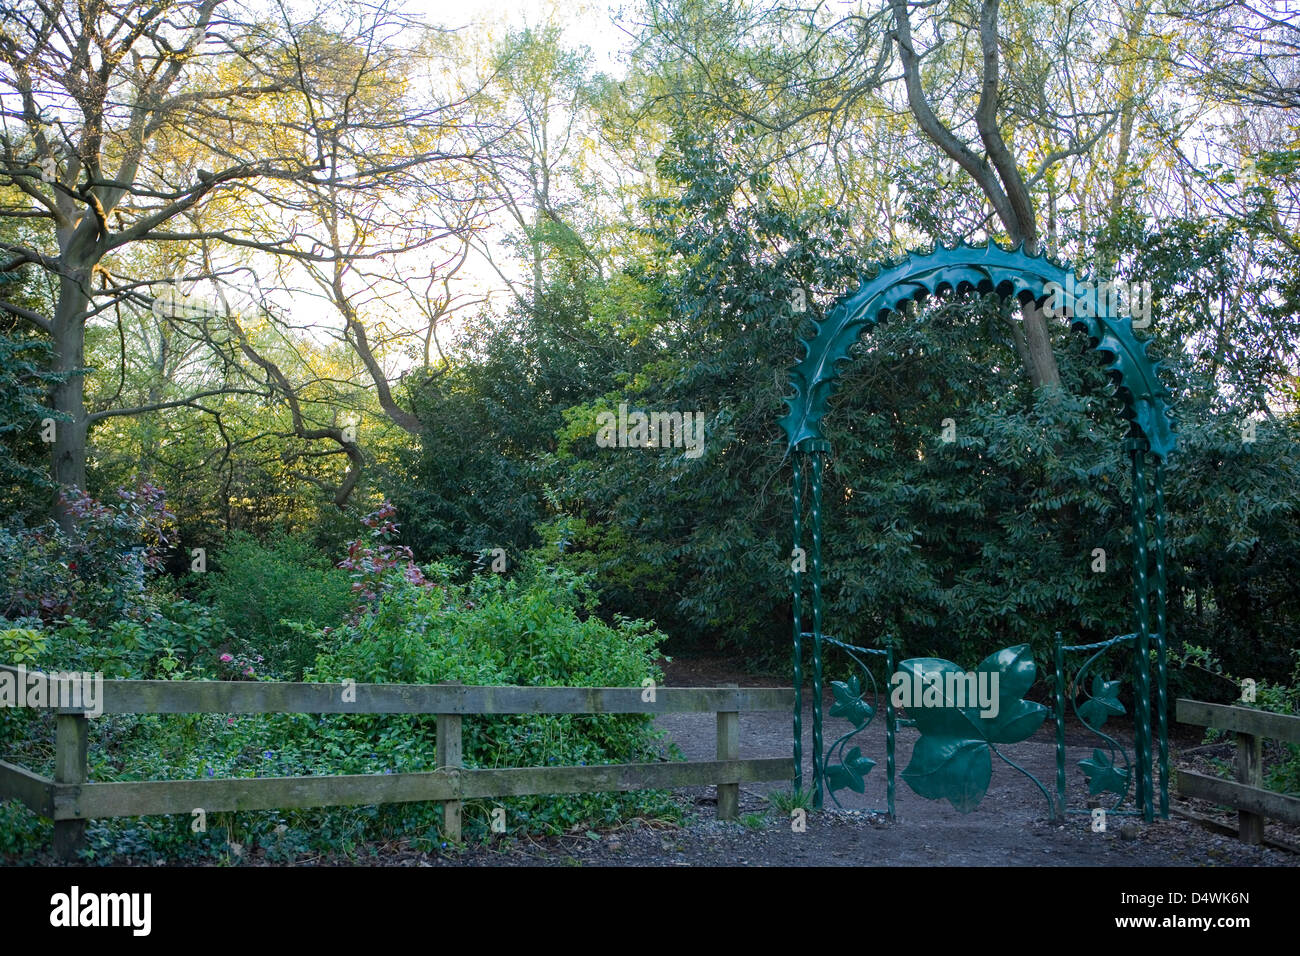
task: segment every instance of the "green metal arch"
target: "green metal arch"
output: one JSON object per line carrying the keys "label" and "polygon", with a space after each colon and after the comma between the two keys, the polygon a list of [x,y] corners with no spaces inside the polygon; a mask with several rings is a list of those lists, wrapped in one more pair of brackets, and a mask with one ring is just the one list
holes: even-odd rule
{"label": "green metal arch", "polygon": [[1134,337],[1131,317],[1110,314],[1108,296],[1098,296],[1095,287],[1074,298],[1069,292],[1079,281],[1068,267],[1051,262],[1043,255],[1029,255],[1019,248],[1009,251],[991,242],[985,246],[939,247],[928,253],[911,253],[899,263],[886,265],[840,301],[818,322],[812,340],[800,340],[806,355],[790,370],[794,394],[784,400],[790,411],[779,420],[793,450],[826,440],[820,427],[843,365],[863,330],[900,311],[906,302],[949,293],[995,293],[1041,304],[1054,292],[1049,283],[1059,286],[1062,311],[1074,326],[1087,332],[1093,349],[1102,354],[1123,405],[1122,415],[1145,437],[1150,451],[1162,461],[1177,447],[1169,394],[1158,378],[1157,366],[1145,353],[1149,343]]}

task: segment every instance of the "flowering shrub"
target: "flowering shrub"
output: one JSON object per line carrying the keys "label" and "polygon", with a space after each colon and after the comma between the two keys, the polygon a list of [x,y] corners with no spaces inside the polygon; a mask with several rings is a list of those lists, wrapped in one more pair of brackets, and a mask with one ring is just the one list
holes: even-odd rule
{"label": "flowering shrub", "polygon": [[[353,580],[352,591],[358,600],[352,615],[353,623],[376,604],[384,593],[398,580],[417,587],[437,587],[433,582],[429,581],[415,562],[410,547],[391,545],[391,539],[396,536],[400,526],[392,520],[397,511],[391,503],[385,502],[379,509],[362,518],[362,523],[370,530],[371,544],[358,538],[348,543],[348,555],[337,566],[351,572]],[[400,572],[400,576],[392,574],[395,570]]]}
{"label": "flowering shrub", "polygon": [[244,653],[234,654],[227,652],[221,654],[218,659],[216,679],[225,680],[257,680],[264,661],[263,656]]}
{"label": "flowering shrub", "polygon": [[60,505],[73,517],[74,529],[67,533],[52,520],[31,528],[17,521],[0,529],[0,618],[36,618],[48,623],[71,615],[99,624],[123,618],[137,620],[149,616],[155,607],[145,587],[148,574],[160,567],[163,555],[174,539],[175,516],[167,509],[164,490],[146,481],[134,490],[118,489],[113,505],[104,504],[86,493],[75,490],[60,497]]}

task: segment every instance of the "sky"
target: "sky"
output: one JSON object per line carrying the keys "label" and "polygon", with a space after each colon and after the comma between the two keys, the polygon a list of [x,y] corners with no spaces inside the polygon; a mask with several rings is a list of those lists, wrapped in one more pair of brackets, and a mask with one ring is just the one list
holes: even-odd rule
{"label": "sky", "polygon": [[630,5],[626,0],[493,0],[407,0],[406,9],[423,17],[427,22],[454,28],[485,26],[503,23],[510,27],[536,26],[550,18],[563,25],[568,43],[588,46],[593,54],[595,71],[615,75],[622,73],[619,54],[628,42],[628,37],[611,21],[615,12]]}

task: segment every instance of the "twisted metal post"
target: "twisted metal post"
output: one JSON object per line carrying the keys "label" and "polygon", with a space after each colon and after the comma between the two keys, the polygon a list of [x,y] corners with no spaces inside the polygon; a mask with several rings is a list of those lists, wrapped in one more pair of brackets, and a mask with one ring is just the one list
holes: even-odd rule
{"label": "twisted metal post", "polygon": [[1154,583],[1157,665],[1156,698],[1156,720],[1158,740],[1158,762],[1160,784],[1159,803],[1161,817],[1167,819],[1169,815],[1168,788],[1167,665],[1167,579],[1166,556],[1166,521],[1161,462],[1157,457],[1153,470],[1153,483],[1155,518],[1155,579]]}
{"label": "twisted metal post", "polygon": [[1150,822],[1154,819],[1152,791],[1150,644],[1150,621],[1146,516],[1147,512],[1145,459],[1147,444],[1141,437],[1133,437],[1127,441],[1132,463],[1133,581],[1136,621],[1136,634],[1134,663],[1135,725],[1135,747],[1137,762],[1137,800],[1145,821]]}
{"label": "twisted metal post", "polygon": [[813,806],[819,810],[823,804],[822,653],[821,643],[823,622],[822,580],[821,575],[823,458],[830,445],[823,441],[814,441],[807,444],[811,460],[811,490],[810,513],[812,547],[810,556],[813,611],[813,647],[812,651],[813,673],[813,739],[814,761]]}
{"label": "twisted metal post", "polygon": [[887,786],[887,805],[888,815],[891,820],[896,820],[895,804],[896,782],[896,717],[891,686],[896,665],[893,634],[886,635],[886,661],[887,665],[886,686],[886,764]]}
{"label": "twisted metal post", "polygon": [[793,719],[793,751],[794,773],[793,787],[797,794],[803,787],[802,752],[802,686],[803,682],[802,661],[802,557],[800,553],[802,536],[802,513],[803,453],[796,451],[793,457],[793,543],[791,559],[791,567],[793,576],[792,593],[793,625],[793,680],[794,696]]}
{"label": "twisted metal post", "polygon": [[1065,684],[1063,643],[1061,632],[1057,630],[1054,637],[1054,695],[1056,730],[1056,785],[1058,801],[1058,820],[1064,820],[1066,804],[1065,735]]}

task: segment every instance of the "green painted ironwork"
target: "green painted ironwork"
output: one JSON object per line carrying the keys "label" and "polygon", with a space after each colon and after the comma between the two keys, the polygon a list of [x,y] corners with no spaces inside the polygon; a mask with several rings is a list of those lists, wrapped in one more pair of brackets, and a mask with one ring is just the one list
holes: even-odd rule
{"label": "green painted ironwork", "polygon": [[[891,820],[896,818],[895,800],[896,794],[896,748],[897,716],[892,693],[886,693],[886,764],[887,810]],[[885,640],[886,648],[887,674],[892,676],[895,672],[895,643],[892,635],[887,635]]]}
{"label": "green painted ironwork", "polygon": [[1166,559],[1166,525],[1161,462],[1157,459],[1153,467],[1153,481],[1155,536],[1154,546],[1155,566],[1154,582],[1157,665],[1156,698],[1156,711],[1158,747],[1158,766],[1160,785],[1159,805],[1161,818],[1169,817],[1168,788],[1167,655],[1167,582]]}
{"label": "green painted ironwork", "polygon": [[[1133,762],[1121,743],[1101,729],[1110,717],[1123,715],[1126,711],[1119,699],[1121,681],[1109,681],[1100,674],[1092,675],[1091,685],[1088,678],[1093,667],[1113,648],[1136,644],[1137,635],[1133,633],[1118,636],[1105,641],[1082,645],[1061,645],[1058,631],[1056,642],[1058,663],[1056,668],[1057,736],[1058,800],[1062,813],[1089,813],[1089,809],[1068,809],[1066,802],[1064,773],[1065,753],[1063,700],[1068,699],[1078,721],[1101,740],[1106,749],[1095,748],[1090,758],[1077,762],[1089,783],[1089,796],[1094,799],[1109,791],[1117,796],[1114,804],[1107,809],[1107,813],[1120,813],[1134,779]],[[1077,670],[1072,681],[1067,680],[1065,654],[1086,653],[1090,655]],[[1081,688],[1085,701],[1080,705],[1077,692],[1069,688]],[[1117,762],[1123,759],[1123,769]]]}
{"label": "green painted ironwork", "polygon": [[793,502],[794,506],[793,545],[791,556],[791,565],[793,581],[792,607],[793,619],[793,680],[794,696],[793,719],[793,736],[794,744],[793,759],[795,774],[793,785],[797,794],[803,789],[802,750],[802,695],[803,679],[802,656],[802,570],[805,560],[801,547],[802,535],[802,455],[796,455],[793,465],[794,469]]}
{"label": "green painted ironwork", "polygon": [[1056,738],[1056,771],[1057,811],[1055,815],[1058,820],[1064,819],[1066,804],[1065,733],[1065,705],[1064,656],[1061,631],[1055,631],[1053,645],[1054,683],[1054,711]]}
{"label": "green painted ironwork", "polygon": [[1152,452],[1163,459],[1176,445],[1168,392],[1156,376],[1157,366],[1146,355],[1147,344],[1134,337],[1131,318],[1109,314],[1109,295],[1098,296],[1095,283],[1079,284],[1069,268],[1019,250],[1006,250],[990,242],[986,247],[939,247],[929,253],[912,253],[896,264],[886,264],[814,324],[816,331],[811,340],[800,340],[806,355],[790,372],[794,394],[785,400],[790,411],[779,420],[792,450],[806,447],[806,443],[825,439],[820,426],[844,363],[861,333],[910,302],[950,292],[996,293],[1042,304],[1052,296],[1073,325],[1086,331],[1095,350],[1110,358],[1107,368],[1115,380],[1124,406],[1123,414],[1147,439]]}
{"label": "green painted ironwork", "polygon": [[823,605],[821,587],[821,555],[822,533],[821,508],[822,501],[823,449],[817,446],[811,450],[811,490],[810,515],[812,543],[811,559],[811,580],[813,607],[813,647],[812,652],[813,674],[813,745],[814,761],[813,808],[820,809],[823,805],[823,775],[824,759],[822,716],[822,657],[821,640],[823,624]]}
{"label": "green painted ironwork", "polygon": [[970,812],[980,804],[991,780],[993,755],[1034,782],[1047,800],[1049,815],[1054,815],[1053,799],[1039,780],[1000,751],[997,745],[1018,743],[1031,737],[1043,723],[1049,711],[1041,704],[1022,699],[1035,680],[1036,668],[1029,645],[1022,644],[995,652],[979,664],[973,673],[976,688],[996,689],[995,705],[985,710],[978,699],[972,702],[969,678],[957,664],[939,658],[905,659],[898,668],[903,681],[911,682],[913,706],[906,708],[921,733],[902,777],[914,792],[928,799],[947,799],[957,811]]}
{"label": "green painted ironwork", "polygon": [[[864,795],[867,775],[874,767],[875,761],[863,756],[858,746],[846,750],[851,740],[869,726],[879,711],[880,690],[870,667],[859,655],[888,656],[887,651],[846,644],[823,634],[821,643],[842,649],[854,662],[859,672],[845,681],[832,681],[831,686],[834,703],[828,716],[846,719],[853,729],[837,738],[826,751],[823,763],[823,776],[827,791],[837,806],[842,806],[835,791],[849,789]],[[892,817],[893,807],[891,800],[888,811]],[[892,776],[892,768],[887,767],[887,773]],[[869,692],[873,702],[866,701]]]}
{"label": "green painted ironwork", "polygon": [[1145,443],[1137,436],[1129,439],[1129,450],[1132,463],[1132,509],[1133,580],[1136,641],[1134,659],[1135,745],[1138,774],[1137,802],[1146,820],[1153,820],[1151,757],[1150,609],[1149,560],[1147,544],[1146,457]]}
{"label": "green painted ironwork", "polygon": [[[892,819],[896,817],[896,746],[897,718],[892,696],[882,690],[872,669],[863,656],[884,658],[886,676],[895,674],[895,650],[892,636],[886,636],[884,649],[852,645],[823,634],[821,644],[844,652],[853,662],[859,672],[847,680],[831,682],[833,704],[828,717],[845,719],[853,728],[834,740],[826,750],[822,764],[822,775],[827,793],[838,807],[843,807],[836,793],[846,789],[865,794],[868,775],[876,765],[875,761],[863,755],[859,746],[849,747],[854,737],[864,732],[880,713],[880,704],[883,697],[886,726],[886,804],[884,809],[870,808],[871,813],[884,813]],[[800,637],[810,639],[815,635],[805,631]]]}
{"label": "green painted ironwork", "polygon": [[[825,786],[832,791],[862,788],[874,763],[846,743],[869,725],[877,710],[865,703],[866,683],[835,682],[832,716],[849,716],[855,728],[824,750],[822,736],[822,642],[847,649],[877,692],[869,668],[851,652],[882,653],[833,641],[823,634],[822,555],[822,486],[824,462],[831,448],[820,428],[839,374],[861,332],[912,302],[950,293],[992,293],[1042,305],[1051,297],[1053,309],[1088,334],[1092,347],[1105,357],[1130,427],[1133,474],[1133,518],[1135,633],[1095,645],[1064,646],[1057,635],[1054,658],[1057,765],[1055,802],[1043,784],[996,749],[997,745],[1024,740],[1041,726],[1048,710],[1022,699],[1033,680],[1034,665],[1024,645],[992,654],[980,667],[997,667],[1015,694],[998,700],[1011,717],[974,717],[958,706],[916,707],[914,716],[898,718],[890,694],[886,694],[887,800],[890,815],[894,814],[896,730],[901,726],[917,726],[922,732],[903,778],[922,796],[949,799],[957,809],[972,810],[987,791],[994,754],[1038,785],[1055,817],[1066,813],[1064,728],[1066,691],[1065,652],[1096,650],[1076,675],[1076,688],[1103,652],[1122,643],[1133,642],[1136,768],[1118,742],[1099,729],[1110,714],[1124,711],[1118,700],[1120,683],[1097,676],[1081,708],[1073,691],[1068,695],[1079,719],[1107,744],[1080,763],[1094,795],[1116,791],[1121,806],[1132,781],[1143,816],[1153,819],[1150,595],[1154,586],[1157,674],[1155,717],[1160,755],[1160,813],[1167,817],[1167,730],[1165,530],[1160,468],[1176,442],[1168,395],[1146,353],[1148,343],[1135,339],[1130,318],[1109,313],[1112,303],[1100,284],[1078,283],[1068,266],[989,243],[983,247],[942,247],[883,266],[814,325],[812,339],[801,340],[805,356],[791,371],[792,394],[785,400],[789,411],[780,420],[794,458],[794,548],[801,547],[803,466],[810,460],[812,631],[803,632],[802,574],[794,572],[795,765],[801,769],[802,638],[812,638],[813,806],[822,807]],[[1149,584],[1145,455],[1155,457],[1154,585]],[[955,668],[953,663],[934,659],[902,661],[901,669],[930,665]],[[892,679],[895,646],[890,636],[884,652]],[[795,787],[801,787],[802,770],[796,769]]]}

